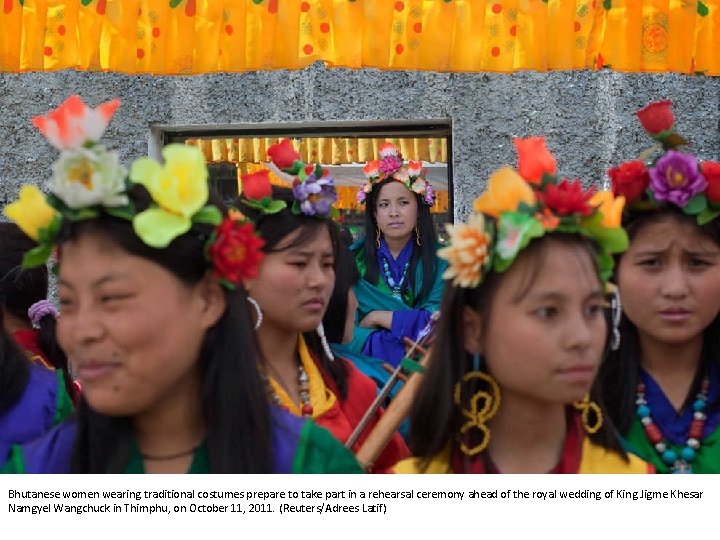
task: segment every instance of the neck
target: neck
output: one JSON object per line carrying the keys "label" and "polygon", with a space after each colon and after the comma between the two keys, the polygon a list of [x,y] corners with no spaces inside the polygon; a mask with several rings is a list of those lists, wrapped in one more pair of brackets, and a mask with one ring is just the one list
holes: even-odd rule
{"label": "neck", "polygon": [[5,310],[2,310],[3,318],[3,325],[6,331],[11,334],[19,330],[28,330],[33,328],[28,318],[21,318],[17,317]]}
{"label": "neck", "polygon": [[656,381],[675,408],[679,410],[685,401],[700,363],[703,344],[703,334],[698,335],[690,341],[677,344],[661,343],[648,336],[640,334],[639,338],[640,348],[640,364]]}
{"label": "neck", "polygon": [[272,378],[287,392],[289,397],[297,404],[300,399],[297,379],[298,367],[298,332],[290,331],[273,327],[271,321],[264,321],[256,334],[261,354],[261,361],[264,365],[267,375]]}
{"label": "neck", "polygon": [[391,238],[385,237],[385,241],[392,256],[396,259],[409,240],[410,239],[410,235],[400,239],[396,238]]}
{"label": "neck", "polygon": [[546,473],[556,466],[562,454],[567,430],[565,405],[561,404],[545,404],[506,392],[503,393],[501,406],[489,425],[491,433],[491,439],[487,450],[499,471],[505,473]]}
{"label": "neck", "polygon": [[[194,449],[200,445],[205,436],[205,428],[201,406],[201,394],[199,373],[193,371],[187,375],[185,380],[180,382],[173,392],[150,409],[136,416],[133,420],[133,426],[141,454],[154,457],[173,456]],[[170,473],[186,473],[192,462],[194,452],[189,452],[169,460],[154,460],[144,459],[145,471],[151,473],[163,472]]]}

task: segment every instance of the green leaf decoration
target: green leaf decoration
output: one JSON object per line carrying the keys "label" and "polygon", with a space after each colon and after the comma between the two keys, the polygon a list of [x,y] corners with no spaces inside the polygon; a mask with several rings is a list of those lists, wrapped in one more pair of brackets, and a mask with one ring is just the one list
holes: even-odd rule
{"label": "green leaf decoration", "polygon": [[706,197],[702,194],[697,194],[688,200],[688,202],[682,207],[682,211],[686,214],[690,215],[694,215],[698,214],[707,208],[707,201]]}
{"label": "green leaf decoration", "polygon": [[680,146],[687,145],[688,141],[681,136],[672,129],[671,130],[665,131],[658,134],[653,137],[656,140],[660,142],[665,150],[674,149]]}
{"label": "green leaf decoration", "polygon": [[218,282],[227,289],[230,290],[235,290],[237,285],[224,278],[219,278]]}
{"label": "green leaf decoration", "polygon": [[22,263],[23,268],[33,268],[44,265],[52,252],[53,245],[49,243],[47,244],[42,244],[26,252],[23,258]]}
{"label": "green leaf decoration", "polygon": [[709,10],[707,6],[701,1],[698,1],[697,8],[697,13],[701,16],[705,17],[709,14]]}
{"label": "green leaf decoration", "polygon": [[501,273],[511,266],[518,253],[528,245],[532,239],[542,237],[546,231],[540,222],[532,216],[513,212],[507,212],[500,215],[497,226],[497,236],[495,246],[495,252],[494,267],[496,272]]}
{"label": "green leaf decoration", "polygon": [[98,217],[100,212],[97,208],[89,207],[90,208],[72,209],[66,214],[68,219],[72,221],[81,221],[86,220],[93,219]]}
{"label": "green leaf decoration", "polygon": [[40,229],[38,232],[39,233],[38,244],[54,244],[55,238],[62,224],[63,219],[61,215],[57,214],[53,219],[48,226],[48,227]]}
{"label": "green leaf decoration", "polygon": [[133,227],[137,235],[148,245],[155,248],[166,248],[175,238],[188,231],[192,225],[191,220],[183,216],[172,214],[160,208],[150,208],[138,214],[133,218]]}
{"label": "green leaf decoration", "polygon": [[130,221],[134,218],[137,213],[134,204],[130,203],[124,206],[118,207],[104,207],[105,213],[111,216]]}
{"label": "green leaf decoration", "polygon": [[697,222],[700,226],[704,225],[708,223],[720,215],[720,209],[710,208],[712,207],[707,207],[697,215]]}
{"label": "green leaf decoration", "polygon": [[275,214],[287,207],[286,201],[274,200],[268,197],[264,197],[262,201],[258,201],[245,199],[241,201],[247,207],[255,209],[265,214]]}
{"label": "green leaf decoration", "polygon": [[316,178],[321,178],[323,173],[323,169],[321,165],[320,164],[316,164],[315,166],[314,173]]}
{"label": "green leaf decoration", "polygon": [[601,251],[597,256],[597,261],[599,272],[599,276],[602,283],[609,281],[612,276],[614,265],[614,259],[607,251]]}
{"label": "green leaf decoration", "polygon": [[603,3],[603,5],[604,9],[610,11],[608,10],[612,9],[612,0],[604,0]]}
{"label": "green leaf decoration", "polygon": [[201,209],[192,216],[192,221],[196,223],[203,223],[216,226],[221,225],[223,217],[219,209],[213,205],[207,205]]}

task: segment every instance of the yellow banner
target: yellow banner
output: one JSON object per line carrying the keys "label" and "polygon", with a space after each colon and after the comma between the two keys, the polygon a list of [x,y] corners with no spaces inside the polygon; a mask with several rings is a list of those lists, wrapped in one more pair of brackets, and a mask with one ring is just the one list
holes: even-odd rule
{"label": "yellow banner", "polygon": [[163,74],[184,74],[303,68],[318,60],[336,67],[478,72],[542,71],[609,67],[621,71],[669,71],[715,75],[720,74],[720,0],[209,0],[0,0],[0,71],[13,72],[71,69]]}

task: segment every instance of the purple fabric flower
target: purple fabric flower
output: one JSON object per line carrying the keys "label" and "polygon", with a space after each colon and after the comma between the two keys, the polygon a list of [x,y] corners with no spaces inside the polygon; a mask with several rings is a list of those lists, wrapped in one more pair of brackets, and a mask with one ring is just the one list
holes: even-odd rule
{"label": "purple fabric flower", "polygon": [[324,176],[318,179],[314,174],[310,174],[304,181],[297,184],[293,187],[293,194],[295,198],[299,203],[301,211],[306,215],[312,216],[317,215],[323,217],[330,215],[332,206],[337,200],[337,193],[335,188],[334,181],[330,176]]}
{"label": "purple fabric flower", "polygon": [[389,175],[395,172],[401,167],[403,162],[398,156],[394,155],[390,155],[383,157],[380,161],[380,171],[388,175]]}
{"label": "purple fabric flower", "polygon": [[424,199],[427,204],[431,206],[434,204],[435,198],[435,189],[428,181],[425,192]]}
{"label": "purple fabric flower", "polygon": [[668,201],[680,207],[685,206],[690,198],[706,189],[707,182],[698,169],[697,159],[692,155],[673,150],[669,150],[665,155],[658,160],[655,166],[649,170],[650,183],[655,199],[659,201]]}

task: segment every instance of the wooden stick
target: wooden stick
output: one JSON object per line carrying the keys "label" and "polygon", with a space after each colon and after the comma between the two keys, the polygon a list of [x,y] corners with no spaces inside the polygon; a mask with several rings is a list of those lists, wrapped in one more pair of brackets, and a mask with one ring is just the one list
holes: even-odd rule
{"label": "wooden stick", "polygon": [[[364,431],[384,401],[389,395],[398,379],[402,368],[402,363],[399,363],[382,389],[363,416],[344,445],[347,448],[352,448]],[[418,344],[405,337],[406,342],[413,343],[406,357],[414,356],[416,350],[427,351]],[[430,336],[426,335],[420,341],[427,339]]]}
{"label": "wooden stick", "polygon": [[[413,373],[408,376],[402,389],[398,392],[357,453],[355,458],[368,470],[385,448],[397,430],[408,415],[422,379],[422,373]],[[427,368],[430,356],[429,352],[424,350],[424,355],[419,363],[423,368]]]}

